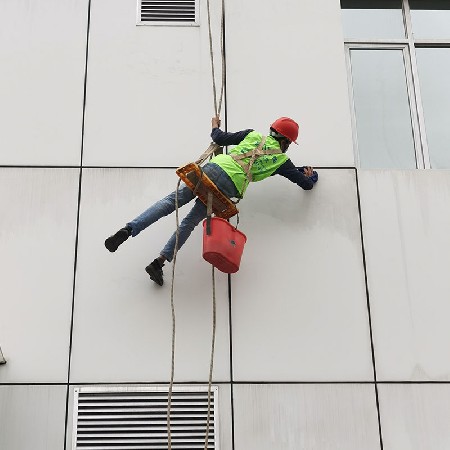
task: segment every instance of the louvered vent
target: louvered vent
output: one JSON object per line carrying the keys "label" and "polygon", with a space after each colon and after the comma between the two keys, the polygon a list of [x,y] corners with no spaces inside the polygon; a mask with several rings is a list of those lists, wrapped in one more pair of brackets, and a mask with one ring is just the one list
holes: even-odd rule
{"label": "louvered vent", "polygon": [[196,19],[196,0],[140,0],[140,16],[141,22],[162,22],[185,23],[195,23]]}
{"label": "louvered vent", "polygon": [[[75,389],[74,436],[72,449],[95,450],[168,450],[167,418],[168,389],[159,387],[149,388],[118,388],[97,387]],[[171,426],[172,450],[204,450],[207,420],[207,388],[196,386],[194,387],[174,387],[171,408]],[[217,438],[218,434],[216,415],[217,407],[217,387],[213,387],[211,397],[211,413],[208,440],[208,449],[218,450]]]}

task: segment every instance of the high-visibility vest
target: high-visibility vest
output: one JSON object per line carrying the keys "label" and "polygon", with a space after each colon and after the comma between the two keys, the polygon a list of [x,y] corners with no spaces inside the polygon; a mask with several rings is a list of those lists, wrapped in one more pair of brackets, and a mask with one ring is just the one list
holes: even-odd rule
{"label": "high-visibility vest", "polygon": [[[264,145],[262,147],[262,153],[266,152],[270,154],[261,154],[255,158],[248,178],[243,167],[249,163],[251,158],[250,153],[259,147],[263,138],[262,134],[252,130],[241,143],[230,150],[228,154],[221,154],[212,158],[210,162],[218,165],[226,172],[233,182],[242,197],[250,181],[260,181],[270,176],[283,164],[289,159],[282,151],[278,141],[270,136],[266,137]],[[238,157],[245,154],[250,154],[238,162],[232,156]]]}

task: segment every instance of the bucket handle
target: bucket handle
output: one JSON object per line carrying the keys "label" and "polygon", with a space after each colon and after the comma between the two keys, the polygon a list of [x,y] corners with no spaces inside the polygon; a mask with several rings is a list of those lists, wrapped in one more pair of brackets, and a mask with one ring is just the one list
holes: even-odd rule
{"label": "bucket handle", "polygon": [[238,229],[239,221],[239,214],[238,212],[236,216],[237,218],[237,222],[235,228],[236,231]]}
{"label": "bucket handle", "polygon": [[208,236],[211,235],[211,219],[212,211],[213,195],[211,191],[208,191],[207,204],[207,214],[206,229],[206,233]]}

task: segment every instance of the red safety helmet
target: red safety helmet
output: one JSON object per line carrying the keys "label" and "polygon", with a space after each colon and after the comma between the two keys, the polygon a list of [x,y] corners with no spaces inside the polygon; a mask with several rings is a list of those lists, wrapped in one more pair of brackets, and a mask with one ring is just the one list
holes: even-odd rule
{"label": "red safety helmet", "polygon": [[297,144],[296,139],[298,138],[299,130],[299,126],[293,119],[286,117],[280,117],[269,126],[277,132],[277,133],[281,134],[286,137],[291,141]]}

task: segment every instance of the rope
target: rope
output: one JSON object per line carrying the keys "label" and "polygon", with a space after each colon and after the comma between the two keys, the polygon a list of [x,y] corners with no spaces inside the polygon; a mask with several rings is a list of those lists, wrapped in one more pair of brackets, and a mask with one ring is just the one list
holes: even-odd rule
{"label": "rope", "polygon": [[222,74],[221,81],[220,95],[219,102],[217,102],[217,94],[214,57],[213,44],[211,21],[210,0],[207,0],[207,7],[208,29],[209,42],[211,65],[212,84],[214,104],[215,115],[219,116],[221,109],[224,91],[225,79],[225,65],[224,42],[225,8],[225,0],[221,0],[221,31],[220,35],[221,53]]}
{"label": "rope", "polygon": [[178,191],[181,181],[179,178],[175,193],[176,230],[176,238],[173,259],[172,271],[171,294],[172,329],[171,358],[171,372],[168,396],[167,417],[168,450],[172,450],[171,424],[170,424],[172,396],[174,379],[175,365],[175,349],[176,327],[174,299],[174,285],[175,273],[176,259],[178,250],[179,232],[179,219],[178,196]]}
{"label": "rope", "polygon": [[213,299],[213,318],[212,335],[211,352],[209,373],[208,386],[208,400],[207,423],[206,430],[205,443],[204,450],[208,450],[208,444],[210,424],[211,406],[211,392],[212,378],[214,362],[215,343],[216,325],[216,304],[215,281],[215,270],[213,265],[212,267],[212,277]]}
{"label": "rope", "polygon": [[[209,41],[211,65],[212,84],[214,103],[215,114],[218,118],[221,110],[225,83],[225,69],[224,38],[225,16],[225,0],[221,0],[221,30],[220,35],[221,57],[221,68],[222,72],[220,94],[219,103],[217,103],[217,92],[215,78],[215,71],[213,45],[211,25],[211,21],[210,0],[207,0],[208,26]],[[206,432],[204,449],[208,450],[208,443],[210,426],[211,406],[211,390],[214,359],[215,344],[216,322],[216,304],[215,281],[215,275],[214,266],[212,266],[212,278],[213,300],[213,324],[211,350],[210,366],[208,384],[208,400]]]}
{"label": "rope", "polygon": [[[179,178],[175,193],[176,232],[175,248],[174,249],[172,271],[171,294],[172,329],[171,352],[171,372],[168,395],[167,414],[167,424],[168,446],[168,450],[172,450],[171,422],[170,421],[173,389],[175,368],[175,351],[176,329],[176,322],[174,302],[174,286],[176,259],[178,250],[179,232],[179,218],[178,195],[178,191],[181,181]],[[208,450],[208,446],[211,412],[211,395],[212,379],[214,362],[216,327],[216,300],[215,277],[215,269],[212,265],[212,279],[213,301],[213,315],[212,334],[211,351],[209,372],[208,385],[207,410],[207,419],[205,441],[205,445],[204,449]]]}
{"label": "rope", "polygon": [[[171,370],[171,374],[168,394],[167,419],[168,450],[172,450],[172,442],[170,420],[175,367],[175,341],[176,337],[174,297],[174,286],[176,259],[178,250],[179,232],[178,197],[178,190],[180,185],[181,179],[179,179],[177,185],[175,199],[176,223],[176,238],[173,258],[171,292],[172,328]],[[211,21],[210,0],[207,0],[208,31],[211,65],[212,84],[215,115],[219,116],[221,110],[223,98],[225,81],[225,65],[224,42],[225,8],[225,0],[221,0],[221,29],[220,36],[222,75],[219,102],[217,100],[217,92],[216,83]],[[215,277],[214,266],[212,266],[213,306],[213,323],[210,364],[208,384],[208,403],[207,420],[205,442],[205,450],[207,450],[208,446],[211,410],[211,391],[215,345],[216,321],[216,306]]]}

